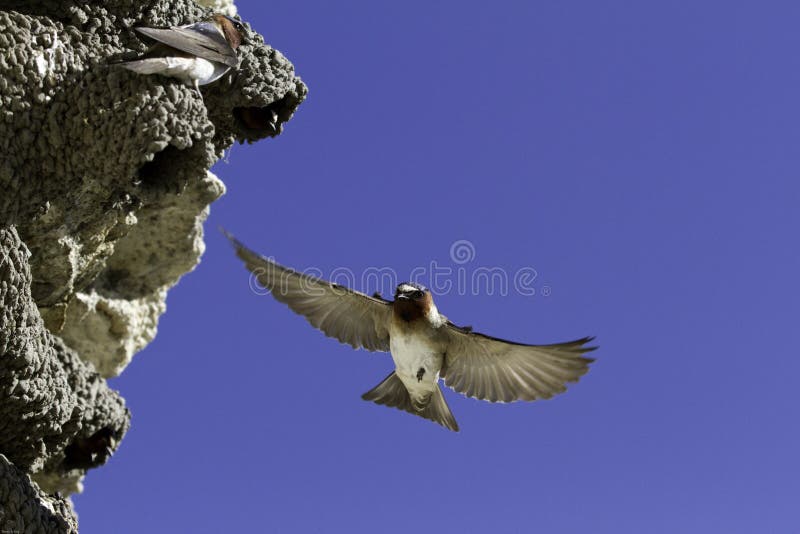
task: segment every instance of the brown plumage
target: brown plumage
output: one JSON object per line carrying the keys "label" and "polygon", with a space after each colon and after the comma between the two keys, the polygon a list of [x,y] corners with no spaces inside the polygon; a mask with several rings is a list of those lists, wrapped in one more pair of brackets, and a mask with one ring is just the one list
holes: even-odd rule
{"label": "brown plumage", "polygon": [[221,14],[215,14],[211,17],[221,29],[230,47],[235,50],[239,47],[242,42],[245,30],[243,25],[237,21]]}
{"label": "brown plumage", "polygon": [[393,306],[393,314],[396,320],[402,321],[407,323],[411,323],[424,318],[429,308],[426,302],[420,302],[412,300],[398,300]]}

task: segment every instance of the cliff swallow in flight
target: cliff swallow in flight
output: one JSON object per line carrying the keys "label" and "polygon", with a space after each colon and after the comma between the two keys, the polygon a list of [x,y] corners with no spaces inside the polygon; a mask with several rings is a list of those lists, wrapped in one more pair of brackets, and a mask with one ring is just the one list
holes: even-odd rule
{"label": "cliff swallow in flight", "polygon": [[141,57],[135,60],[119,63],[122,67],[144,75],[157,74],[173,77],[194,86],[200,96],[199,86],[208,84],[217,80],[231,69],[238,66],[238,58],[236,50],[245,37],[245,28],[239,21],[224,15],[214,14],[207,20],[179,27],[163,28],[137,27],[137,31],[157,42]]}
{"label": "cliff swallow in flight", "polygon": [[526,345],[473,332],[471,328],[456,326],[437,310],[429,290],[419,284],[407,282],[397,286],[393,302],[376,295],[370,296],[330,282],[295,271],[256,254],[223,230],[234,246],[239,257],[262,286],[270,291],[274,298],[305,318],[325,334],[353,347],[374,351],[390,352],[396,369],[377,386],[361,396],[365,400],[400,409],[433,421],[453,431],[459,430],[437,382],[442,378],[446,386],[469,397],[495,402],[529,401],[548,398],[565,391],[567,382],[574,382],[587,372],[592,359],[582,356],[597,347],[585,347],[594,338],[588,337],[569,342],[549,345]]}

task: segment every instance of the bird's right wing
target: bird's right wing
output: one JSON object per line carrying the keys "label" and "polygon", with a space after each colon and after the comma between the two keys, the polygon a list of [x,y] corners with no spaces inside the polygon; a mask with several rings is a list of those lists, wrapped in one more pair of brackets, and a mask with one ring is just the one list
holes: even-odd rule
{"label": "bird's right wing", "polygon": [[167,28],[159,28],[137,27],[137,31],[150,38],[181,51],[212,61],[222,63],[234,68],[238,66],[238,57],[235,50],[229,44],[223,35],[212,22],[201,22],[187,26]]}
{"label": "bird's right wing", "polygon": [[392,312],[391,303],[383,299],[375,298],[333,283],[290,269],[261,256],[246,247],[233,236],[222,230],[233,244],[239,257],[262,286],[270,291],[275,299],[287,305],[295,312],[304,316],[310,323],[328,336],[333,337],[346,344],[371,351],[389,351],[389,334],[387,328],[390,322]]}
{"label": "bird's right wing", "polygon": [[584,338],[570,342],[550,345],[525,345],[477,333],[448,322],[443,328],[447,338],[445,362],[440,374],[447,386],[464,395],[493,402],[509,402],[524,400],[546,399],[564,391],[568,382],[576,382],[586,371],[593,360],[582,355],[596,348],[584,346],[593,338]]}

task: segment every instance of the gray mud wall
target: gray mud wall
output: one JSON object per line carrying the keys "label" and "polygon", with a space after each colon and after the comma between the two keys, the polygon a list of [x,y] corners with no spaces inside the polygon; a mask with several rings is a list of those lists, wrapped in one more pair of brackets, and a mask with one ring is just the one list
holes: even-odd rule
{"label": "gray mud wall", "polygon": [[154,338],[168,289],[197,264],[204,249],[202,225],[211,203],[225,192],[224,184],[208,170],[234,142],[251,142],[278,135],[308,91],[288,61],[251,29],[239,51],[240,67],[203,90],[203,99],[191,88],[174,79],[140,75],[108,65],[115,60],[133,58],[147,47],[132,28],[174,26],[198,21],[215,10],[231,14],[236,10],[227,0],[205,0],[206,8],[190,0],[133,1],[117,0],[81,2],[0,0],[0,532],[76,532],[78,523],[68,495],[79,490],[86,471],[104,464],[123,438],[132,417],[121,395],[107,386],[106,378],[120,374],[133,356]]}

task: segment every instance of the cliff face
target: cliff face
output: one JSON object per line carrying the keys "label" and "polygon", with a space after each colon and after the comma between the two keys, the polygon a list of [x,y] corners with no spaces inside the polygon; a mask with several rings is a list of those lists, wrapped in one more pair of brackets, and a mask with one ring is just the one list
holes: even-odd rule
{"label": "cliff face", "polygon": [[[85,2],[0,0],[0,315],[0,530],[40,525],[47,531],[67,531],[75,527],[68,500],[51,494],[76,491],[86,470],[103,464],[118,445],[129,425],[130,415],[118,393],[109,389],[104,378],[120,374],[133,355],[153,339],[168,289],[196,265],[204,249],[202,227],[210,203],[224,193],[224,185],[208,170],[233,142],[251,142],[278,135],[308,91],[289,62],[252,30],[238,51],[240,67],[203,90],[203,99],[191,88],[172,78],[139,75],[108,64],[147,47],[132,29],[137,26],[161,27],[196,22],[212,11],[189,0],[140,2],[117,0]],[[228,1],[218,0],[202,2],[229,14],[236,11]]]}

